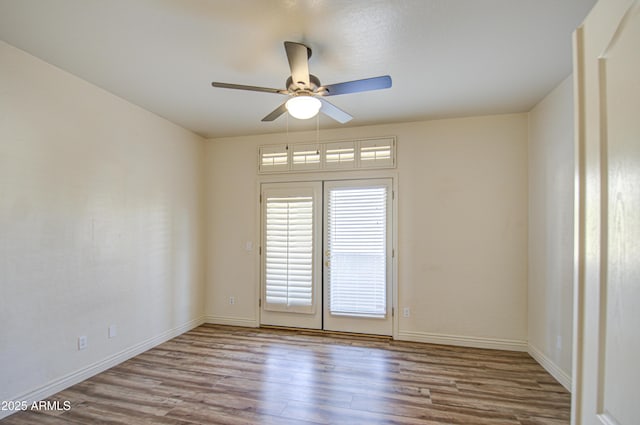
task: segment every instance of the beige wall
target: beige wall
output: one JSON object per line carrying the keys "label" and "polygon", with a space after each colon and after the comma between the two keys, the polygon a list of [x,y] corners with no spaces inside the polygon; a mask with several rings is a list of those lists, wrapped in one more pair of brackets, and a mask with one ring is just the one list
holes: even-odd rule
{"label": "beige wall", "polygon": [[[203,165],[204,143],[201,138],[73,76],[0,42],[0,243],[0,400],[40,398],[201,322],[203,310]],[[77,336],[88,336],[88,349],[77,351]],[[107,327],[117,325],[117,338],[107,339]]]}
{"label": "beige wall", "polygon": [[568,389],[571,385],[571,364],[572,348],[574,240],[574,149],[573,126],[573,99],[572,78],[568,77],[539,103],[529,114],[529,266],[528,293],[528,330],[530,353],[552,373]]}
{"label": "beige wall", "polygon": [[[399,308],[411,307],[410,318],[398,317],[398,337],[411,340],[518,349],[526,349],[527,321],[527,114],[513,114],[320,131],[320,140],[328,140],[397,135],[399,193],[398,276]],[[220,323],[254,325],[258,324],[257,305],[259,282],[257,250],[245,250],[246,241],[259,242],[257,147],[264,144],[315,140],[315,132],[215,139],[208,141],[206,149],[207,179],[207,233],[206,312],[208,321]],[[228,303],[229,295],[237,298],[234,306]]]}

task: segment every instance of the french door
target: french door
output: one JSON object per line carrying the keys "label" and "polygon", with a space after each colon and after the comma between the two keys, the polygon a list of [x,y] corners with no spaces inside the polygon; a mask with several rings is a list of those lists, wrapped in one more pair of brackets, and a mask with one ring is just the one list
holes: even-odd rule
{"label": "french door", "polygon": [[262,229],[261,324],[318,329],[322,328],[321,291],[322,261],[321,240],[322,222],[320,218],[322,213],[322,182],[316,182],[263,184],[261,189]]}
{"label": "french door", "polygon": [[262,227],[261,324],[386,335],[392,335],[392,236],[391,203],[392,183],[391,179],[263,184],[261,189]]}

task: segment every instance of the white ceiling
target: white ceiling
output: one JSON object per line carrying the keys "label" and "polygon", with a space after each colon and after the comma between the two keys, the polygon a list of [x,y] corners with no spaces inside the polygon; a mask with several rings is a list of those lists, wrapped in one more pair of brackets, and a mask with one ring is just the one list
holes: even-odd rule
{"label": "white ceiling", "polygon": [[[582,21],[596,0],[23,0],[0,0],[0,39],[205,137],[281,132],[287,129],[315,129],[316,120],[300,121],[283,116],[270,124],[259,121],[286,99],[274,94],[211,88],[211,81],[284,88],[289,69],[282,41],[305,42],[313,51],[309,70],[325,84],[389,74],[394,81],[391,89],[331,97],[331,102],[355,116],[348,126],[462,116],[527,111],[571,72],[571,33]],[[319,125],[324,128],[341,126],[323,116]]]}

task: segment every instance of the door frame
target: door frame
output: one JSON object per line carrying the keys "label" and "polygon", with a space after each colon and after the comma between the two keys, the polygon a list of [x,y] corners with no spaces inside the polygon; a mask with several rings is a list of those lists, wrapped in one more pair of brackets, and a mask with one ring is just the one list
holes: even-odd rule
{"label": "door frame", "polygon": [[255,191],[256,195],[255,214],[257,232],[254,237],[258,242],[256,246],[259,255],[254,256],[255,260],[254,264],[257,278],[254,291],[254,308],[257,326],[261,327],[261,309],[260,302],[262,290],[262,255],[264,251],[262,246],[262,239],[263,225],[261,216],[262,212],[260,199],[262,183],[290,183],[320,181],[361,180],[374,179],[391,179],[392,185],[391,213],[392,219],[391,227],[392,239],[391,278],[392,314],[392,338],[397,340],[399,329],[398,310],[398,263],[400,255],[398,248],[398,219],[399,179],[397,171],[393,170],[376,169],[370,170],[344,171],[289,173],[262,175],[257,175]]}
{"label": "door frame", "polygon": [[[614,424],[619,422],[619,412],[612,412],[609,407],[629,406],[619,393],[611,391],[612,385],[625,389],[619,377],[634,371],[620,370],[625,366],[608,359],[607,353],[622,348],[611,343],[608,335],[617,334],[623,340],[628,330],[610,323],[609,306],[624,294],[620,288],[617,295],[610,286],[612,279],[622,289],[629,280],[629,272],[625,269],[626,261],[614,261],[610,248],[617,243],[625,243],[633,238],[638,228],[631,225],[626,232],[610,224],[618,212],[622,220],[629,216],[619,208],[612,208],[618,202],[632,204],[637,198],[637,194],[629,190],[617,190],[615,204],[610,191],[611,177],[617,180],[633,174],[628,171],[629,165],[620,166],[622,153],[614,149],[624,149],[620,140],[610,139],[611,121],[610,98],[607,75],[611,71],[612,61],[616,56],[610,54],[624,38],[631,22],[638,26],[637,15],[640,10],[640,0],[599,0],[580,27],[574,32],[574,101],[576,110],[575,137],[577,155],[575,213],[574,312],[572,410],[571,423],[577,425]],[[615,309],[618,316],[632,309],[625,303]],[[628,183],[636,183],[632,178],[628,178]],[[623,410],[628,417],[629,408]],[[637,300],[626,298],[629,303]]]}

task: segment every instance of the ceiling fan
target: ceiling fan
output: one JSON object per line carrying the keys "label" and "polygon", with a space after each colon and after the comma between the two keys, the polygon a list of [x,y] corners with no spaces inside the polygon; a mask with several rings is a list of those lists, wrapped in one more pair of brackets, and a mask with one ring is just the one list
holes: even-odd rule
{"label": "ceiling fan", "polygon": [[339,83],[323,86],[317,77],[309,73],[308,59],[312,56],[312,49],[301,43],[285,41],[284,45],[291,72],[291,76],[286,79],[286,89],[278,89],[216,82],[212,82],[213,87],[272,93],[286,95],[291,97],[262,119],[262,121],[273,121],[287,111],[296,118],[303,119],[311,118],[320,112],[341,123],[345,123],[351,120],[352,116],[326,100],[324,97],[389,88],[393,85],[389,75]]}

